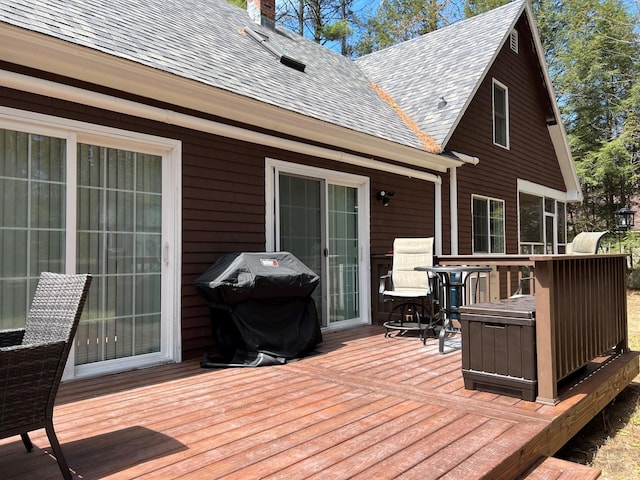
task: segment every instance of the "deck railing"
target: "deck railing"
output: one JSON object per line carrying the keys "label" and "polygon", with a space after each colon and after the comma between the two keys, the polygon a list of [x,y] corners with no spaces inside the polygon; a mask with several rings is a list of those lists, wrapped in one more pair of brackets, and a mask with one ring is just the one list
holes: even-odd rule
{"label": "deck railing", "polygon": [[508,297],[523,276],[535,276],[533,289],[536,299],[536,348],[537,354],[538,402],[553,404],[558,402],[558,382],[580,369],[597,357],[611,353],[628,351],[627,311],[626,302],[626,255],[538,255],[528,256],[512,255],[508,256],[446,256],[438,258],[438,263],[453,265],[493,265],[496,270],[497,282],[488,282],[494,289],[490,296],[492,300]]}

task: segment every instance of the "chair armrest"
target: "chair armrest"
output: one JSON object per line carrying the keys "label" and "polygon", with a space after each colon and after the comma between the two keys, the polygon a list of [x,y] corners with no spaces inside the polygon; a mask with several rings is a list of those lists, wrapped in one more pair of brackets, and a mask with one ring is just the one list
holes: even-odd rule
{"label": "chair armrest", "polygon": [[7,388],[0,388],[0,404],[3,410],[2,421],[0,427],[0,435],[5,432],[23,428],[25,424],[25,418],[29,418],[34,423],[44,420],[47,410],[55,398],[58,388],[62,370],[65,365],[60,363],[67,343],[61,341],[49,343],[32,345],[22,345],[0,348],[0,377]]}
{"label": "chair armrest", "polygon": [[439,293],[440,281],[438,275],[432,272],[428,272],[427,271],[428,275],[429,294],[432,298],[432,300],[437,300],[439,297]]}
{"label": "chair armrest", "polygon": [[6,330],[0,330],[0,347],[5,347],[9,346],[20,345],[22,341],[25,331],[25,329],[8,329]]}
{"label": "chair armrest", "polygon": [[378,293],[381,294],[386,290],[392,290],[392,288],[387,288],[388,282],[392,281],[391,280],[391,272],[389,272],[389,273],[380,277],[379,282],[379,288]]}

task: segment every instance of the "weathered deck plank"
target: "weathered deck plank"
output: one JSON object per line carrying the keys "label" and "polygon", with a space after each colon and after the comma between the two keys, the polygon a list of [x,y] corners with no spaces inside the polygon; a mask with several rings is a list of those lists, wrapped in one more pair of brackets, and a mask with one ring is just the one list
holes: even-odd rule
{"label": "weathered deck plank", "polygon": [[[561,403],[552,407],[486,392],[465,390],[461,374],[461,353],[456,349],[439,356],[435,338],[425,344],[411,336],[385,338],[380,327],[365,327],[326,334],[318,354],[283,366],[242,369],[201,369],[196,361],[65,383],[61,387],[54,418],[58,435],[75,478],[98,479],[281,479],[408,478],[433,479],[515,478],[543,457],[552,454],[639,372],[637,354],[627,354],[601,365],[594,361],[592,375],[565,394]],[[4,479],[60,478],[56,462],[46,453],[49,444],[43,430],[32,433],[35,451],[27,455],[18,437],[0,440],[0,477]],[[547,460],[538,467],[559,476],[558,464]]]}

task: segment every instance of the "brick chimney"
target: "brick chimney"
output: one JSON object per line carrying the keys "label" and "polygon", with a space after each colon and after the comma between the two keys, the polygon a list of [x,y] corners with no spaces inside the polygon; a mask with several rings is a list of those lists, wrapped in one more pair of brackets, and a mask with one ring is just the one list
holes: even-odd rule
{"label": "brick chimney", "polygon": [[275,0],[247,0],[247,10],[252,20],[261,25],[268,28],[275,29]]}

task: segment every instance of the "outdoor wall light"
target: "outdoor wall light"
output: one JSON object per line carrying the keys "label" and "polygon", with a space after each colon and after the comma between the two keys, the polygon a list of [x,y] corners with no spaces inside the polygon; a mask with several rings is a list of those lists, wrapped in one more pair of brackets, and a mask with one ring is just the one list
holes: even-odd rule
{"label": "outdoor wall light", "polygon": [[393,196],[395,192],[393,191],[388,191],[382,190],[377,193],[377,199],[382,202],[383,206],[388,206],[390,202],[390,198],[388,198]]}

